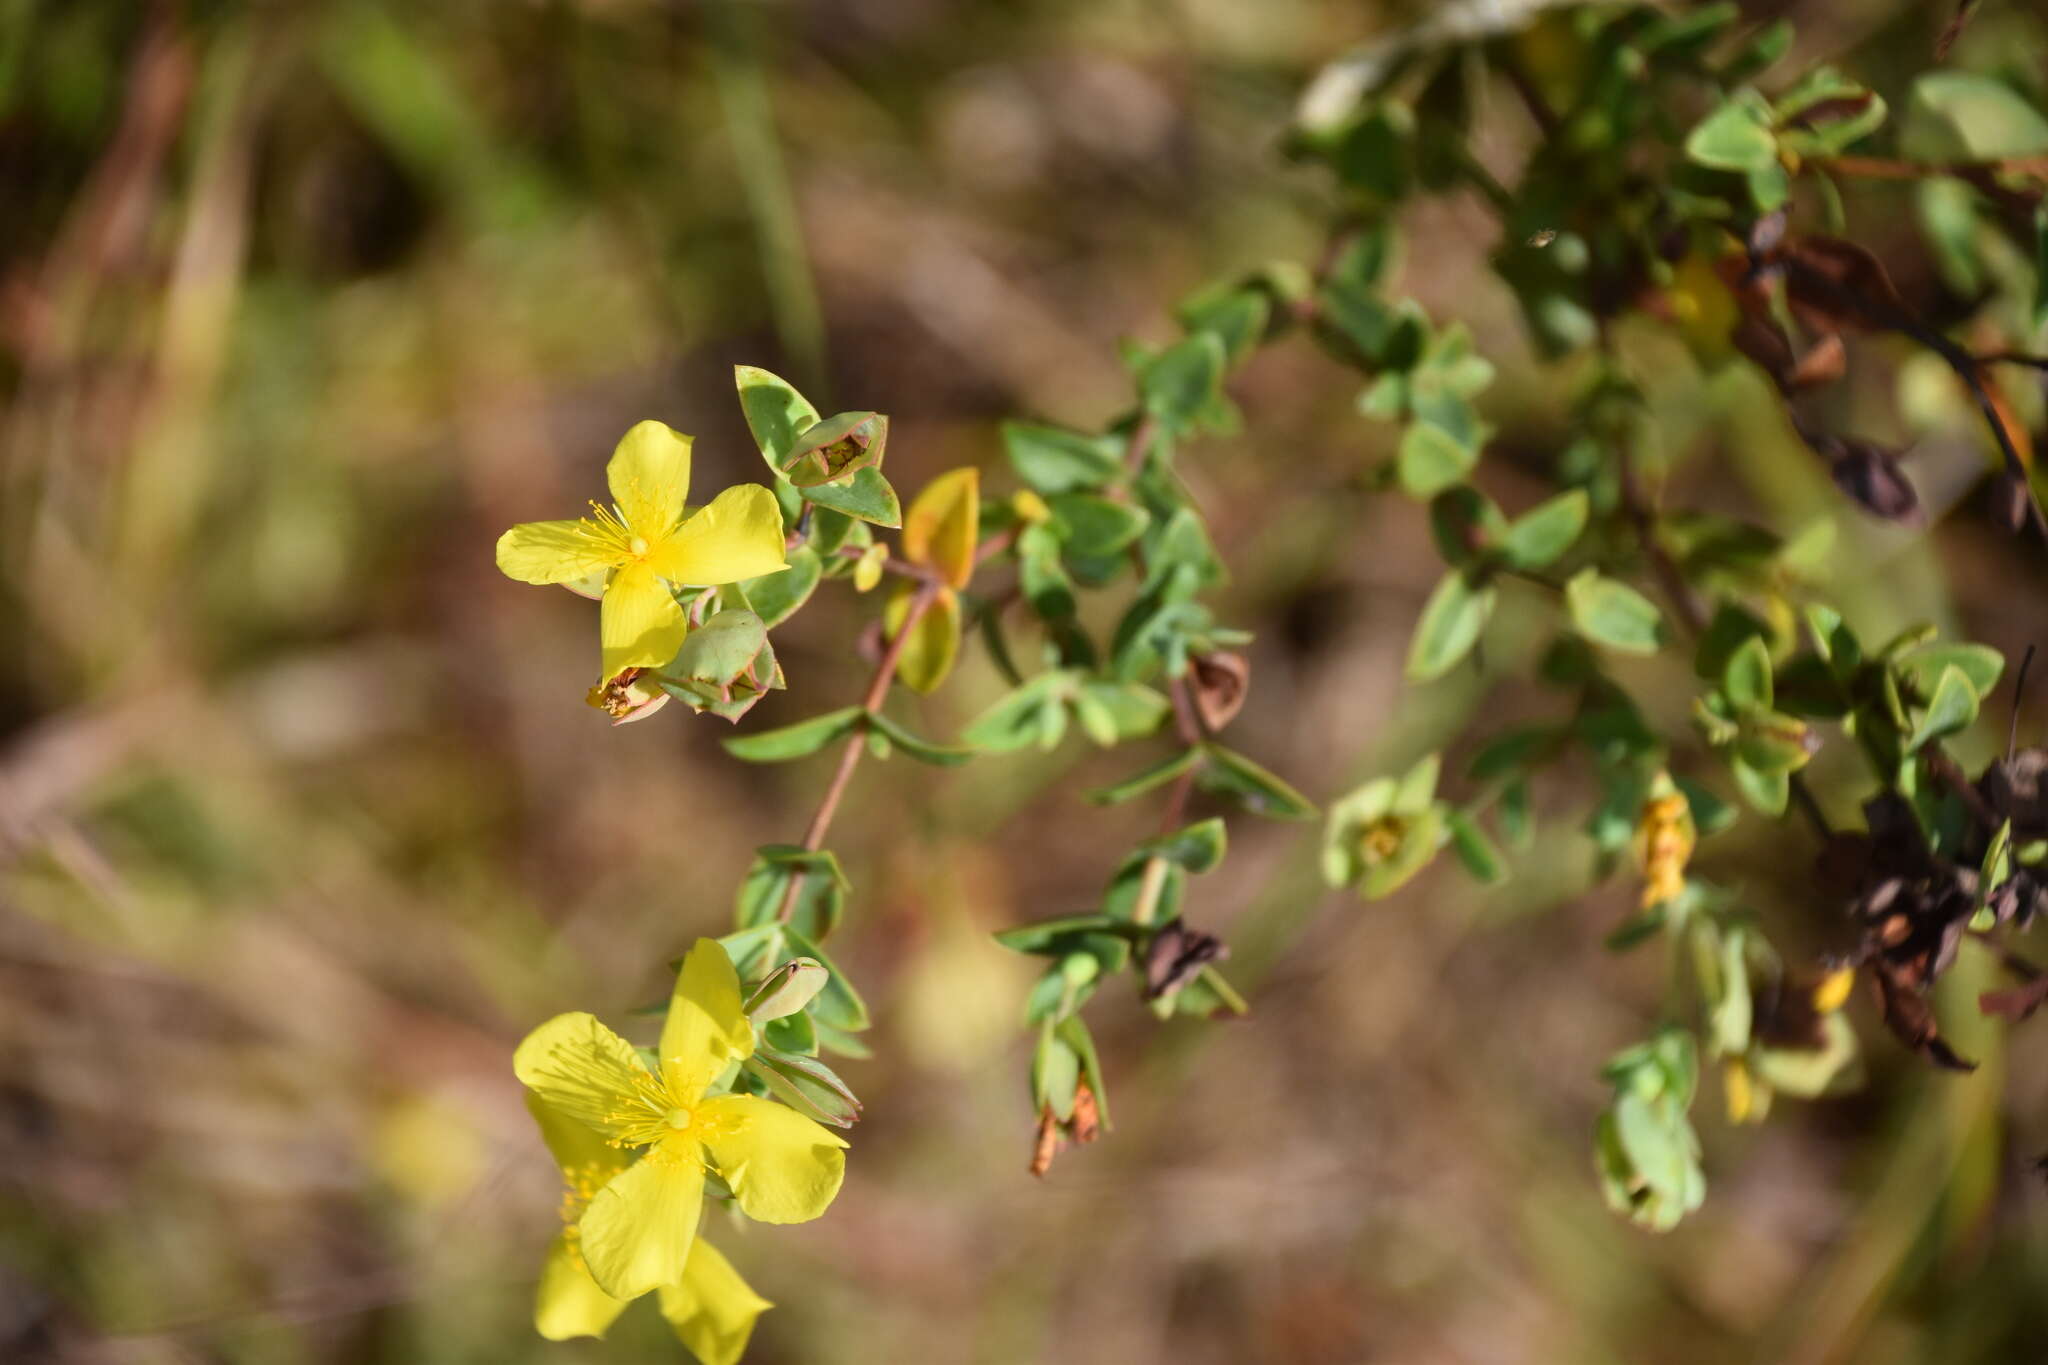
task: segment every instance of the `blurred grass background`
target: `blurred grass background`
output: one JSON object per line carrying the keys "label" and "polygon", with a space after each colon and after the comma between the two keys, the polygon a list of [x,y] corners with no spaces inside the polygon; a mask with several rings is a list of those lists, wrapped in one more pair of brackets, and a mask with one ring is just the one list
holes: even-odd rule
{"label": "blurred grass background", "polygon": [[[0,0],[0,1359],[29,1362],[486,1362],[668,1359],[680,1353],[643,1310],[602,1343],[551,1346],[530,1335],[529,1296],[558,1192],[508,1069],[512,1042],[555,1009],[621,1014],[660,993],[663,961],[724,924],[751,846],[798,833],[824,772],[742,767],[716,747],[719,722],[673,714],[617,731],[580,703],[597,661],[593,610],[499,578],[490,547],[505,525],[579,507],[619,432],[647,416],[696,434],[701,489],[758,476],[728,380],[735,361],[783,371],[827,405],[890,411],[897,486],[970,462],[1003,486],[994,422],[1007,414],[1094,425],[1125,401],[1116,338],[1166,335],[1168,304],[1211,276],[1318,250],[1329,191],[1275,154],[1295,94],[1317,66],[1428,7],[1321,0],[840,0],[761,3]],[[843,1197],[822,1222],[719,1239],[777,1309],[756,1334],[757,1362],[1347,1362],[2038,1361],[2048,1355],[2048,1198],[2024,1168],[2048,1140],[2043,1044],[1976,1025],[1967,959],[1943,1014],[1979,1074],[1935,1077],[1897,1054],[1857,1002],[1875,1076],[1868,1092],[1733,1131],[1703,1094],[1709,1202],[1678,1234],[1652,1240],[1601,1207],[1587,1148],[1601,1061],[1655,1017],[1661,964],[1600,951],[1629,891],[1594,888],[1568,781],[1542,793],[1558,826],[1493,894],[1446,871],[1369,908],[1321,892],[1307,830],[1233,821],[1231,859],[1197,887],[1191,914],[1231,937],[1255,1013],[1233,1025],[1157,1027],[1129,1000],[1100,1004],[1117,1131],[1031,1182],[1020,964],[985,932],[1085,906],[1154,812],[1082,806],[1079,789],[1138,764],[1068,748],[946,772],[867,766],[834,835],[857,889],[838,953],[877,1006],[876,1060],[846,1068],[867,1103]],[[1259,357],[1236,387],[1249,427],[1184,462],[1235,573],[1225,615],[1261,632],[1239,744],[1321,798],[1465,731],[1555,704],[1522,679],[1547,605],[1520,602],[1478,671],[1404,697],[1406,632],[1438,569],[1417,509],[1358,491],[1384,436],[1351,414],[1354,379],[1295,344]],[[1966,489],[1982,464],[1965,410],[1933,401],[1912,466],[1926,499],[1957,510],[1924,539],[1854,520],[1788,438],[1752,376],[1708,374],[1647,333],[1630,350],[1656,395],[1674,504],[1744,511],[1782,530],[1840,520],[1832,571],[1865,636],[1928,617],[2009,650],[2043,639],[2040,551],[1998,536]],[[1536,366],[1484,258],[1496,231],[1476,200],[1418,211],[1401,280],[1439,315],[1467,318],[1503,372],[1487,412],[1532,466],[1554,446],[1571,378]],[[1829,57],[1882,85],[1921,70],[1945,6],[1833,0],[1751,7],[1802,23],[1801,61]],[[1752,898],[1789,952],[1834,945],[1807,892],[1805,832],[1747,823],[1702,850],[1703,866]],[[859,685],[846,651],[874,603],[831,587],[777,641],[792,684],[746,723],[772,725],[844,703]],[[1878,188],[1851,215],[1911,291],[1935,285],[1901,190]],[[2041,64],[2048,26],[2030,6],[1988,2],[1956,60]],[[1873,343],[1845,402],[1868,430],[1897,425],[1898,353]],[[923,718],[944,734],[1001,689],[979,662]],[[1668,662],[1630,676],[1659,715],[1680,726],[1690,681]],[[1510,168],[1527,134],[1502,118],[1475,150]],[[1487,476],[1511,510],[1537,495],[1508,459]],[[1847,821],[1854,771],[1821,766],[1822,799]]]}

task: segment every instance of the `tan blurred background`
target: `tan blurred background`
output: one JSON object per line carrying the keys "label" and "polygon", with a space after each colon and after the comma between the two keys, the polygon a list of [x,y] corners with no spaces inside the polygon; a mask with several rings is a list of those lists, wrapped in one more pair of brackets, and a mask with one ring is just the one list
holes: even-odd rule
{"label": "tan blurred background", "polygon": [[[580,702],[598,658],[590,605],[500,579],[490,546],[511,522],[569,514],[597,490],[612,441],[643,416],[696,433],[700,489],[759,476],[729,386],[736,361],[782,371],[828,405],[889,411],[896,486],[969,462],[1003,488],[998,418],[1104,423],[1127,397],[1116,339],[1168,336],[1170,302],[1212,276],[1318,250],[1329,187],[1277,156],[1292,101],[1315,68],[1427,7],[1304,0],[831,0],[779,3],[13,0],[0,21],[0,1361],[503,1362],[679,1359],[651,1312],[630,1314],[605,1344],[533,1338],[528,1303],[558,1193],[508,1068],[513,1041],[562,1007],[619,1017],[660,992],[663,961],[724,927],[752,846],[799,835],[827,762],[748,769],[718,749],[723,723],[672,711],[616,731]],[[842,1198],[822,1222],[720,1239],[771,1300],[750,1360],[812,1363],[2037,1361],[2048,1357],[2048,1194],[2024,1167],[2048,1142],[2043,1043],[1974,1027],[1965,962],[1947,1028],[1987,1064],[1972,1078],[1927,1075],[1856,1011],[1875,1065],[1869,1091],[1734,1131],[1702,1097],[1709,1202],[1680,1232],[1655,1240],[1604,1211],[1587,1152],[1601,1061],[1650,1027],[1661,965],[1600,950],[1629,889],[1596,889],[1569,779],[1540,792],[1553,830],[1493,894],[1445,869],[1371,907],[1320,890],[1310,829],[1232,819],[1229,861],[1195,886],[1192,917],[1230,937],[1254,1013],[1231,1025],[1158,1025],[1118,991],[1096,1005],[1117,1130],[1033,1182],[1020,1006],[1029,971],[986,931],[1087,906],[1154,810],[1088,808],[1077,793],[1151,757],[1068,746],[946,771],[866,764],[834,836],[857,890],[837,951],[877,1008],[876,1059],[844,1068],[867,1103]],[[1517,600],[1480,670],[1404,697],[1406,631],[1438,569],[1418,508],[1360,491],[1387,434],[1352,414],[1355,380],[1298,342],[1261,355],[1234,386],[1248,429],[1183,461],[1234,572],[1223,615],[1256,631],[1253,696],[1234,741],[1322,800],[1457,735],[1557,705],[1519,680],[1549,608]],[[1743,511],[1783,530],[1839,519],[1833,570],[1866,635],[1925,616],[2012,650],[2044,636],[2042,553],[1996,535],[1968,488],[1980,462],[1964,414],[1925,400],[1914,477],[1954,515],[1922,539],[1844,513],[1744,375],[1703,376],[1677,347],[1644,336],[1632,354],[1656,394],[1673,502]],[[1484,259],[1496,231],[1475,200],[1419,210],[1400,280],[1437,314],[1467,319],[1503,374],[1482,403],[1505,434],[1486,483],[1512,509],[1537,496],[1525,468],[1554,446],[1570,378],[1538,368]],[[1945,5],[1769,4],[1806,25],[1797,61],[1831,56],[1883,87],[1920,69]],[[1749,895],[1791,953],[1828,945],[1833,925],[1804,896],[1805,832],[1749,821],[1703,850],[1703,867]],[[877,604],[831,584],[777,639],[791,684],[744,723],[776,725],[853,699],[849,644]],[[2042,61],[2048,26],[2031,6],[1990,0],[1958,59]],[[1902,198],[1851,203],[1906,288],[1934,288]],[[1846,403],[1870,428],[1899,427],[1897,354],[1874,347]],[[979,659],[916,717],[946,735],[1002,688]],[[1629,674],[1662,721],[1682,729],[1690,680],[1668,662]],[[1508,169],[1526,134],[1503,118],[1476,150]],[[1822,800],[1849,819],[1852,769],[1822,764]]]}

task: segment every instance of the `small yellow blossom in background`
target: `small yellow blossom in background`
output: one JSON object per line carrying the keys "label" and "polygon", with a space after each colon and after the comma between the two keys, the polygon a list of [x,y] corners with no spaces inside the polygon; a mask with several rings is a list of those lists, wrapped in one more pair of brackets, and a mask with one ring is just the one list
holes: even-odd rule
{"label": "small yellow blossom in background", "polygon": [[1856,973],[1854,966],[1838,966],[1827,973],[1814,987],[1811,994],[1811,1002],[1815,1013],[1825,1016],[1840,1010],[1846,1003],[1855,981]]}
{"label": "small yellow blossom in background", "polygon": [[[1687,799],[1681,792],[1671,789],[1644,802],[1637,833],[1636,852],[1644,874],[1644,886],[1638,904],[1646,910],[1678,897],[1685,888],[1685,870],[1697,838]],[[1669,786],[1669,778],[1660,778],[1660,785]]]}
{"label": "small yellow blossom in background", "polygon": [[746,1094],[705,1095],[730,1064],[752,1055],[755,1035],[741,1005],[739,978],[725,950],[713,940],[700,939],[683,962],[659,1043],[657,1068],[651,1071],[629,1043],[586,1012],[559,1015],[538,1027],[522,1042],[513,1059],[516,1075],[548,1109],[587,1127],[613,1149],[640,1153],[629,1165],[587,1170],[588,1204],[575,1222],[577,1251],[598,1288],[620,1300],[686,1281],[709,1169],[716,1171],[747,1216],[771,1224],[807,1221],[824,1213],[843,1182],[845,1141],[791,1108]]}
{"label": "small yellow blossom in background", "polygon": [[687,509],[692,439],[654,420],[636,424],[619,442],[606,470],[613,506],[591,503],[592,515],[581,519],[524,523],[509,529],[497,543],[496,562],[502,573],[520,582],[568,586],[588,593],[601,584],[601,636],[604,682],[631,668],[656,668],[671,661],[688,632],[685,614],[668,585],[715,586],[772,573],[787,567],[780,507],[770,489],[752,483],[727,489],[694,514]]}
{"label": "small yellow blossom in background", "polygon": [[[602,1337],[629,1303],[606,1293],[592,1277],[581,1254],[579,1222],[592,1197],[633,1162],[631,1156],[582,1123],[556,1111],[530,1092],[527,1104],[563,1174],[565,1187],[561,1211],[563,1230],[548,1251],[536,1296],[535,1327],[542,1336],[557,1341],[582,1336]],[[734,1365],[742,1356],[758,1315],[773,1305],[755,1293],[710,1243],[699,1237],[691,1246],[679,1282],[656,1287],[660,1310],[682,1341],[705,1365]]]}

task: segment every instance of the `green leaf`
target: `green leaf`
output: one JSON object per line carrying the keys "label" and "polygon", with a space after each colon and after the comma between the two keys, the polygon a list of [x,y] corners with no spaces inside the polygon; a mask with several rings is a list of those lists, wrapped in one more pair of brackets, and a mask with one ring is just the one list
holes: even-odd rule
{"label": "green leaf", "polygon": [[1962,668],[1950,663],[1940,672],[1932,697],[1906,745],[1908,753],[1916,752],[1925,745],[1965,729],[1976,720],[1979,709],[1979,697]]}
{"label": "green leaf", "polygon": [[1618,953],[1626,952],[1660,933],[1666,925],[1672,901],[1663,901],[1632,917],[1603,938],[1603,945],[1608,951]]}
{"label": "green leaf", "polygon": [[1232,796],[1253,813],[1284,820],[1303,820],[1315,818],[1316,807],[1283,780],[1247,758],[1213,742],[1207,742],[1198,748],[1209,760],[1197,779],[1203,790]]}
{"label": "green leaf", "polygon": [[1760,619],[1745,609],[1731,602],[1723,602],[1717,608],[1695,648],[1694,668],[1700,678],[1716,683],[1722,683],[1732,658],[1753,637],[1769,643],[1770,628]]}
{"label": "green leaf", "polygon": [[1452,570],[1441,579],[1420,614],[1410,646],[1406,668],[1407,676],[1416,682],[1439,678],[1456,666],[1475,647],[1493,610],[1497,592],[1489,582],[1476,582],[1462,570]]}
{"label": "green leaf", "polygon": [[1564,554],[1575,543],[1587,524],[1590,502],[1584,489],[1571,489],[1540,504],[1512,522],[1499,542],[1499,549],[1509,566],[1522,572],[1546,567]]}
{"label": "green leaf", "polygon": [[1086,792],[1086,799],[1093,804],[1110,805],[1122,803],[1173,780],[1203,761],[1202,749],[1190,747],[1176,752],[1160,762],[1121,782]]}
{"label": "green leaf", "polygon": [[802,545],[787,555],[788,567],[781,571],[742,581],[732,586],[768,629],[784,622],[805,604],[816,588],[822,576],[822,563],[817,553],[807,545]]}
{"label": "green leaf", "polygon": [[1908,156],[1928,160],[1994,160],[2034,156],[2048,151],[2048,119],[2014,88],[1988,75],[1956,70],[1926,72],[1915,81],[1908,103],[1907,125],[1902,144]]}
{"label": "green leaf", "polygon": [[[1714,1047],[1721,1055],[1738,1056],[1748,1049],[1754,1012],[1748,970],[1745,929],[1738,925],[1730,927],[1718,935],[1718,951],[1709,1018]],[[1704,934],[1695,944],[1696,951],[1713,949],[1712,936]]]}
{"label": "green leaf", "polygon": [[848,480],[822,483],[801,489],[801,495],[810,502],[885,528],[899,528],[902,518],[901,507],[894,489],[875,467],[859,468]]}
{"label": "green leaf", "polygon": [[1503,789],[1498,802],[1497,817],[1501,834],[1511,847],[1524,851],[1532,845],[1535,833],[1532,809],[1532,795],[1530,783],[1524,778],[1517,777]]}
{"label": "green leaf", "polygon": [[877,712],[869,716],[867,724],[888,737],[895,747],[917,761],[938,766],[959,766],[975,756],[972,748],[939,745],[923,739],[881,712]]}
{"label": "green leaf", "polygon": [[1408,425],[1399,443],[1396,458],[1397,477],[1404,492],[1417,499],[1428,498],[1463,480],[1477,463],[1478,451],[1460,442],[1449,432],[1434,422],[1414,421]]}
{"label": "green leaf", "polygon": [[1171,834],[1149,841],[1138,849],[1137,857],[1162,857],[1184,868],[1192,875],[1202,875],[1221,863],[1226,850],[1225,822],[1218,816],[1185,827]]}
{"label": "green leaf", "polygon": [[1084,952],[1096,958],[1103,972],[1119,971],[1129,959],[1133,927],[1126,921],[1102,913],[1042,921],[995,933],[991,938],[1007,949],[1024,954],[1060,958]]}
{"label": "green leaf", "polygon": [[1559,727],[1551,725],[1524,725],[1508,729],[1487,742],[1472,758],[1466,769],[1467,776],[1477,781],[1483,781],[1513,773],[1528,767],[1533,760],[1550,752],[1558,745],[1562,734]]}
{"label": "green leaf", "polygon": [[1057,1033],[1049,1020],[1043,1027],[1034,1055],[1031,1073],[1034,1109],[1041,1111],[1049,1109],[1061,1122],[1071,1118],[1075,1099],[1075,1090],[1081,1074],[1080,1056],[1071,1045]]}
{"label": "green leaf", "polygon": [[1738,790],[1745,800],[1762,813],[1774,816],[1783,815],[1789,801],[1789,773],[1784,771],[1765,773],[1753,768],[1738,756],[1730,756],[1730,770]]}
{"label": "green leaf", "polygon": [[1193,425],[1218,397],[1225,364],[1224,345],[1216,335],[1202,331],[1166,349],[1146,364],[1139,378],[1139,387],[1146,411],[1174,431],[1182,431]]}
{"label": "green leaf", "polygon": [[1491,499],[1468,485],[1454,485],[1432,499],[1429,510],[1431,529],[1440,555],[1451,566],[1461,568],[1477,566],[1491,551],[1506,530],[1507,522]]}
{"label": "green leaf", "polygon": [[1064,732],[1066,715],[1064,699],[1075,690],[1075,674],[1070,670],[1052,670],[1033,677],[991,705],[961,732],[962,743],[987,752],[1007,752],[1035,743],[1047,751],[1056,746]]}
{"label": "green leaf", "polygon": [[1804,722],[1777,712],[1759,711],[1745,714],[1740,722],[1734,744],[1735,755],[1749,768],[1761,774],[1785,774],[1805,766],[1813,751],[1814,736]]}
{"label": "green leaf", "polygon": [[1663,636],[1662,618],[1656,606],[1633,588],[1587,567],[1575,575],[1566,585],[1566,605],[1574,628],[1585,638],[1619,652],[1644,655],[1653,654],[1661,647]]}
{"label": "green leaf", "polygon": [[1410,767],[1397,782],[1387,809],[1396,814],[1416,815],[1430,808],[1434,802],[1441,771],[1441,759],[1438,753],[1432,752],[1425,755]]}
{"label": "green leaf", "polygon": [[1974,643],[1934,643],[1910,650],[1897,659],[1897,665],[1911,681],[1920,696],[1930,696],[1938,685],[1942,673],[1951,665],[1960,670],[1980,699],[1990,694],[1997,684],[2004,666],[2003,655],[1993,647]]}
{"label": "green leaf", "polygon": [[1698,835],[1703,838],[1719,832],[1734,822],[1738,814],[1735,807],[1691,779],[1681,777],[1675,779],[1675,784],[1686,799]]}
{"label": "green leaf", "polygon": [[1114,437],[1084,435],[1052,427],[1006,422],[1001,430],[1008,458],[1022,481],[1032,489],[1046,495],[1101,487],[1119,477],[1125,445]]}
{"label": "green leaf", "polygon": [[813,940],[829,936],[840,920],[850,886],[835,855],[828,851],[810,851],[794,845],[770,844],[756,849],[756,856],[735,895],[735,923],[741,930],[776,924],[792,881],[802,880],[788,923]]}
{"label": "green leaf", "polygon": [[850,706],[780,728],[727,738],[722,741],[728,752],[741,759],[752,762],[783,762],[805,757],[857,729],[865,713],[859,706]]}
{"label": "green leaf", "polygon": [[1821,1026],[1823,1042],[1818,1049],[1757,1048],[1750,1061],[1759,1079],[1776,1091],[1803,1098],[1811,1098],[1854,1090],[1862,1084],[1864,1076],[1858,1041],[1853,1027],[1845,1015],[1839,1012],[1822,1017]]}
{"label": "green leaf", "polygon": [[1106,556],[1120,553],[1141,536],[1150,522],[1150,516],[1143,508],[1090,493],[1076,492],[1050,495],[1047,502],[1068,549],[1073,553],[1088,556]]}
{"label": "green leaf", "polygon": [[1684,150],[1689,159],[1708,168],[1750,174],[1779,168],[1777,141],[1772,131],[1773,115],[1769,105],[1754,90],[1744,89],[1726,100],[1694,129],[1686,140]]}
{"label": "green leaf", "polygon": [[1469,873],[1483,884],[1497,884],[1507,879],[1507,868],[1497,848],[1471,817],[1462,811],[1450,810],[1445,813],[1445,822],[1449,831],[1452,850]]}
{"label": "green leaf", "polygon": [[1102,748],[1111,747],[1120,742],[1147,736],[1157,731],[1171,712],[1171,705],[1167,698],[1151,687],[1142,684],[1104,680],[1088,680],[1071,696],[1075,713],[1091,740]]}
{"label": "green leaf", "polygon": [[720,686],[728,685],[754,663],[766,641],[766,628],[761,617],[751,611],[725,610],[716,613],[689,634],[667,671],[678,676],[702,680]]}
{"label": "green leaf", "polygon": [[780,478],[782,466],[790,457],[799,433],[818,423],[818,412],[793,386],[768,371],[749,366],[735,366],[735,377],[739,398],[748,427],[770,469]]}
{"label": "green leaf", "polygon": [[1729,702],[1738,712],[1767,711],[1774,705],[1772,665],[1768,649],[1762,637],[1750,636],[1731,656],[1723,672],[1722,689]]}

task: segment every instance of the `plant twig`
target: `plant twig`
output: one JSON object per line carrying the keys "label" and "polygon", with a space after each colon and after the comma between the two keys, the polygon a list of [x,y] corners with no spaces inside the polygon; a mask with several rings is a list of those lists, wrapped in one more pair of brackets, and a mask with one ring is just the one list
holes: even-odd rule
{"label": "plant twig", "polygon": [[[922,581],[911,599],[902,623],[885,648],[861,703],[862,710],[869,716],[879,713],[908,640],[936,599],[942,586],[935,578]],[[868,729],[863,725],[847,738],[838,767],[806,831],[802,846],[811,853],[820,850],[867,742]],[[776,916],[779,923],[791,920],[807,874],[800,871],[792,876]]]}

